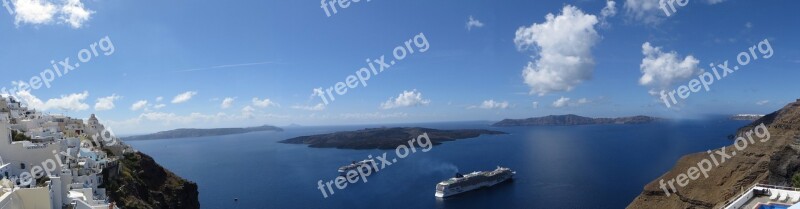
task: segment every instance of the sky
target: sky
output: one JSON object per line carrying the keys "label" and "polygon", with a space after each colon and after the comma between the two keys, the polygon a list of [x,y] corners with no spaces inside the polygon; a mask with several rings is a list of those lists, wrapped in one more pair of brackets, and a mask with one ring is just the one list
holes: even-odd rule
{"label": "sky", "polygon": [[[177,128],[202,128],[292,124],[307,125],[382,124],[448,121],[496,120],[566,114],[600,117],[647,115],[671,118],[694,118],[709,114],[770,113],[799,98],[800,32],[795,1],[713,0],[690,0],[682,6],[677,2],[659,9],[659,0],[575,1],[501,1],[415,0],[399,1],[377,0],[350,2],[345,8],[337,3],[293,0],[220,2],[206,1],[9,0],[0,13],[0,64],[0,86],[30,107],[49,113],[84,118],[94,114],[118,134],[148,133]],[[752,59],[745,66],[720,78],[710,77],[709,91],[699,82],[706,72],[724,74],[719,64],[737,65],[739,57]],[[676,102],[667,107],[660,93],[675,91]],[[681,85],[697,87],[684,100],[678,91]],[[380,72],[380,57],[397,62]],[[398,51],[407,53],[403,60],[394,54]],[[67,73],[57,74],[54,66]]]}

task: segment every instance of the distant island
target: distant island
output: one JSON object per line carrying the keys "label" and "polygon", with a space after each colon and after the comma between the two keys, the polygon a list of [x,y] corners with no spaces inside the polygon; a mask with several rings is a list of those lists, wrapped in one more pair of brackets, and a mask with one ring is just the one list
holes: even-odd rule
{"label": "distant island", "polygon": [[752,121],[757,120],[765,115],[755,114],[737,114],[730,117],[731,120],[737,120]]}
{"label": "distant island", "polygon": [[553,115],[541,117],[522,119],[505,119],[492,125],[493,126],[564,126],[579,125],[602,124],[641,124],[664,120],[660,118],[645,116],[622,117],[616,118],[593,118],[580,116],[572,114],[567,115]]}
{"label": "distant island", "polygon": [[133,136],[122,138],[125,140],[142,140],[165,139],[185,138],[192,137],[218,136],[227,135],[247,133],[251,132],[266,131],[284,131],[281,128],[267,125],[262,125],[264,126],[241,128],[224,128],[202,129],[196,129],[188,128],[157,132],[152,134]]}
{"label": "distant island", "polygon": [[280,143],[293,144],[306,144],[310,147],[319,148],[360,149],[394,149],[400,145],[407,145],[409,139],[416,138],[423,133],[427,133],[433,145],[439,145],[446,141],[451,141],[469,138],[474,138],[485,134],[492,135],[508,134],[503,132],[489,130],[475,129],[447,130],[443,130],[415,127],[399,127],[397,128],[371,128],[354,131],[347,131],[325,134],[297,137],[280,141]]}

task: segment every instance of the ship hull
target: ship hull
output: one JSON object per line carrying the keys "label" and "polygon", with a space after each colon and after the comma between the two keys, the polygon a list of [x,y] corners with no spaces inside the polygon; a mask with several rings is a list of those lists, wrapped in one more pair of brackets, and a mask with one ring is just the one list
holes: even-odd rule
{"label": "ship hull", "polygon": [[449,188],[442,191],[436,191],[435,196],[440,198],[444,198],[463,193],[478,189],[487,187],[491,187],[500,183],[511,180],[513,179],[513,175],[508,175],[510,176],[500,179],[498,179],[494,181],[482,182],[477,184],[459,188]]}

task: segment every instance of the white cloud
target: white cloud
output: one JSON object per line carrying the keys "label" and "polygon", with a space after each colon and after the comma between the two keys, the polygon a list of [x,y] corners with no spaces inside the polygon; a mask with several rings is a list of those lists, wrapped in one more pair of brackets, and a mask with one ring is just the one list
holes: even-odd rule
{"label": "white cloud", "polygon": [[495,101],[492,99],[488,100],[483,101],[481,105],[475,106],[470,106],[466,108],[469,109],[480,108],[483,109],[506,109],[510,107],[509,103],[506,101],[498,102],[500,101]]}
{"label": "white cloud", "polygon": [[163,99],[163,97],[161,96],[157,96],[159,97],[156,97],[155,101],[158,102],[162,101]]}
{"label": "white cloud", "polygon": [[644,56],[640,68],[643,75],[639,80],[639,85],[648,86],[652,88],[650,94],[657,94],[662,90],[668,89],[669,87],[678,82],[684,81],[696,74],[701,73],[702,69],[698,66],[700,62],[699,60],[690,55],[682,59],[679,56],[677,52],[673,51],[666,53],[662,51],[660,47],[653,47],[649,42],[645,42],[642,46],[642,52]]}
{"label": "white cloud", "polygon": [[221,106],[222,109],[226,109],[231,107],[235,99],[236,98],[232,98],[228,97],[226,98],[222,101]]}
{"label": "white cloud", "polygon": [[141,109],[146,107],[148,103],[148,101],[146,100],[141,100],[136,102],[131,106],[131,110],[136,111],[140,110]]}
{"label": "white cloud", "polygon": [[484,24],[478,20],[473,18],[473,16],[469,16],[469,19],[467,23],[466,22],[466,27],[470,32],[474,26],[475,29],[476,28],[480,28],[484,26]]}
{"label": "white cloud", "polygon": [[242,115],[246,116],[247,117],[251,117],[253,116],[256,109],[252,107],[249,104],[241,109]]}
{"label": "white cloud", "polygon": [[591,79],[595,62],[591,54],[591,49],[600,38],[594,27],[599,22],[596,16],[584,13],[575,6],[566,5],[560,15],[548,14],[544,23],[535,23],[529,27],[521,27],[516,31],[515,44],[520,51],[526,51],[530,50],[536,52],[532,57],[537,60],[529,62],[523,71],[524,82],[531,87],[530,93],[544,94],[559,91],[569,91],[579,84],[586,80]]}
{"label": "white cloud", "polygon": [[311,111],[321,111],[326,109],[326,106],[322,103],[318,103],[318,104],[313,106],[309,106],[305,105],[306,106],[300,105],[295,105],[290,108],[297,109]]}
{"label": "white cloud", "polygon": [[408,107],[424,105],[428,105],[430,102],[430,100],[426,100],[422,98],[421,92],[419,92],[415,89],[411,91],[404,91],[398,95],[397,99],[392,97],[385,102],[381,104],[381,109],[390,109],[404,107]]}
{"label": "white cloud", "polygon": [[46,0],[13,0],[12,2],[15,9],[15,24],[18,25],[21,23],[34,24],[43,24],[50,23],[58,10],[57,9],[56,5]]}
{"label": "white cloud", "polygon": [[96,12],[85,8],[83,3],[79,0],[11,0],[14,7],[15,19],[15,23],[18,27],[22,23],[35,25],[52,23],[55,17],[58,17],[60,23],[68,24],[74,28],[81,28],[85,22],[89,20],[91,15]]}
{"label": "white cloud", "polygon": [[538,109],[539,105],[539,102],[536,101],[532,102],[532,104],[534,109]]}
{"label": "white cloud", "polygon": [[80,111],[84,110],[89,109],[90,106],[83,101],[89,96],[88,91],[84,91],[83,93],[76,93],[68,95],[61,95],[60,98],[53,99],[49,99],[45,102],[33,95],[28,91],[17,91],[17,97],[30,108],[36,109],[42,111],[53,110],[55,109],[67,111]]}
{"label": "white cloud", "polygon": [[769,100],[764,100],[756,102],[757,105],[762,106],[760,105],[765,105],[769,103]]}
{"label": "white cloud", "polygon": [[272,106],[279,106],[278,104],[274,102],[267,98],[262,99],[264,100],[259,100],[259,98],[255,97],[252,100],[252,104],[257,107],[264,108]]}
{"label": "white cloud", "polygon": [[186,92],[185,92],[175,96],[171,102],[171,103],[176,104],[182,103],[187,101],[191,99],[193,96],[197,95],[197,92],[193,91],[188,91]]}
{"label": "white cloud", "polygon": [[626,0],[623,6],[626,10],[628,15],[635,20],[640,21],[646,24],[657,24],[661,22],[664,18],[666,14],[659,8],[660,4],[659,3],[660,0]]}
{"label": "white cloud", "polygon": [[[644,24],[653,25],[661,23],[667,16],[660,4],[661,1],[664,1],[664,5],[671,15],[674,15],[674,13],[671,9],[668,2],[670,0],[626,0],[623,6],[626,10],[628,15],[635,20],[643,22]],[[711,5],[719,3],[726,1],[724,0],[702,0],[707,4]],[[677,11],[680,11],[680,7],[676,1],[674,5]]]}
{"label": "white cloud", "polygon": [[160,109],[166,106],[165,104],[159,104],[152,106],[156,109]]}
{"label": "white cloud", "polygon": [[[570,99],[572,98],[567,98],[562,96],[558,99],[552,103],[552,106],[558,108],[571,106],[569,107],[575,107],[580,106],[586,104],[592,103],[592,101],[586,98],[582,98],[577,100],[577,101]],[[571,101],[575,101],[576,102],[571,102]]]}
{"label": "white cloud", "polygon": [[567,98],[562,96],[562,97],[558,99],[552,103],[552,106],[558,108],[562,107],[566,107],[567,106],[569,101],[570,101],[570,98]]}
{"label": "white cloud", "polygon": [[617,12],[616,6],[616,2],[614,1],[606,1],[606,6],[602,9],[600,15],[600,19],[599,17],[602,26],[607,27],[609,26],[609,24],[606,20],[610,17],[616,16]]}
{"label": "white cloud", "polygon": [[80,0],[67,0],[65,5],[63,5],[61,9],[62,15],[60,18],[63,22],[68,24],[74,28],[81,28],[85,22],[89,20],[91,14],[95,13],[94,11],[85,9],[83,3],[80,2]]}
{"label": "white cloud", "polygon": [[106,97],[98,98],[94,108],[97,111],[101,111],[110,110],[114,108],[115,106],[114,101],[119,99],[122,97],[115,95],[117,94],[113,94],[110,96]]}

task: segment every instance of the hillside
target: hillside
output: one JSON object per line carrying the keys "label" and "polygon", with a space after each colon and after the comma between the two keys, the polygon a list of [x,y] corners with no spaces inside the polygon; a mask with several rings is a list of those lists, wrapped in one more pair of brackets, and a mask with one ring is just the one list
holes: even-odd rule
{"label": "hillside", "polygon": [[137,152],[135,153],[126,154],[124,159],[115,167],[104,170],[103,176],[103,180],[106,184],[109,196],[120,208],[133,209],[195,209],[200,208],[198,188],[197,183],[189,182],[157,164],[151,157],[142,153]]}
{"label": "hillside", "polygon": [[766,125],[770,134],[770,139],[765,142],[759,142],[751,144],[742,150],[738,150],[732,145],[724,147],[729,152],[733,150],[737,151],[732,157],[711,170],[708,178],[699,178],[679,189],[677,195],[666,196],[665,192],[660,187],[659,180],[675,178],[708,157],[706,152],[690,154],[681,158],[672,169],[644,187],[644,191],[627,207],[631,209],[652,208],[716,208],[723,205],[743,189],[751,186],[756,183],[776,185],[791,185],[791,176],[800,171],[800,109],[800,99],[773,113],[769,114],[738,130],[735,136],[744,136],[747,132],[762,123]]}
{"label": "hillside", "polygon": [[166,131],[163,131],[151,134],[134,136],[122,138],[127,141],[138,140],[167,139],[182,138],[196,137],[215,136],[238,134],[261,131],[283,131],[283,129],[273,126],[265,125],[263,126],[243,128],[225,128],[203,129],[192,129],[188,128],[184,129],[178,129]]}

